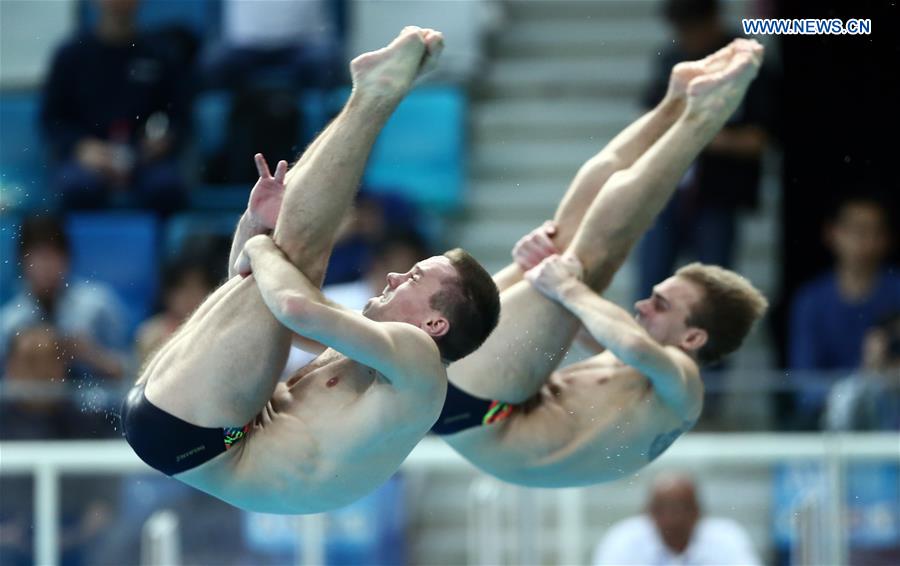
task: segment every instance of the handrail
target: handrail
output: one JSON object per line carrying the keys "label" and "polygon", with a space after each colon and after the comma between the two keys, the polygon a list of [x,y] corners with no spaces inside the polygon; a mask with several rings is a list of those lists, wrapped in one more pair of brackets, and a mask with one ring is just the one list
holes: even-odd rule
{"label": "handrail", "polygon": [[[764,433],[690,433],[675,443],[653,466],[674,466],[704,462],[741,465],[768,465],[778,462],[817,459],[823,462],[896,459],[900,462],[900,433],[804,433],[800,434]],[[35,475],[35,557],[37,563],[51,565],[59,563],[59,535],[57,521],[59,506],[59,481],[62,474],[101,472],[108,473],[153,472],[140,460],[123,440],[80,441],[0,441],[0,474],[29,473]],[[402,466],[407,470],[474,470],[473,466],[438,439],[429,437],[420,442]],[[839,521],[832,520],[838,531],[828,535],[839,536]]]}
{"label": "handrail", "polygon": [[[769,463],[778,461],[822,458],[839,449],[842,456],[852,460],[883,459],[887,457],[900,457],[900,434],[887,432],[868,433],[689,433],[675,443],[659,460],[669,463],[688,462],[700,459],[713,460],[722,463]],[[123,440],[81,440],[77,441],[0,441],[0,474],[19,472],[31,472],[43,467],[50,466],[63,473],[112,472],[134,472],[151,471]],[[470,464],[437,438],[429,437],[421,441],[404,463],[406,468],[474,469]]]}

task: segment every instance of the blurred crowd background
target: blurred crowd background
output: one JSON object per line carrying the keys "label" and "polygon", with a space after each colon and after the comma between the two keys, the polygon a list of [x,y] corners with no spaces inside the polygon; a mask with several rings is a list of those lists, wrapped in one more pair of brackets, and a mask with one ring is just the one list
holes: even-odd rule
{"label": "blurred crowd background", "polygon": [[[444,248],[461,245],[494,271],[506,263],[515,240],[550,215],[579,164],[663,95],[669,71],[677,61],[701,58],[741,35],[740,17],[872,18],[871,36],[765,36],[766,64],[741,107],[680,182],[679,190],[608,292],[623,305],[642,297],[677,266],[696,259],[735,268],[764,290],[776,308],[740,354],[705,375],[708,396],[700,431],[900,431],[900,278],[897,239],[900,176],[896,162],[900,91],[900,16],[896,3],[768,0],[527,1],[257,0],[2,0],[0,12],[0,440],[116,439],[118,405],[142,363],[225,276],[230,237],[256,177],[252,156],[261,151],[271,163],[294,159],[341,106],[349,91],[348,59],[384,44],[406,23],[434,27],[445,32],[447,48],[441,69],[403,102],[373,152],[354,211],[346,220],[326,279],[328,295],[353,307],[382,288],[384,276]],[[274,528],[162,478],[72,478],[61,514],[65,564],[128,561],[143,519],[162,504],[198,513],[183,536],[194,539],[193,563],[279,563],[294,547],[266,531]],[[741,561],[790,562],[774,527],[750,540],[729,525],[701,523],[693,480],[676,476],[655,483],[643,521],[611,530],[593,555],[598,563],[622,563],[622,549],[650,539],[664,509],[674,510],[684,532],[654,541],[664,554],[683,555],[700,524],[733,542]],[[31,479],[4,475],[0,511],[0,557],[5,565],[31,562]],[[857,551],[876,564],[900,559],[900,509],[895,462],[867,472],[887,487],[875,495],[886,535],[860,541]],[[365,505],[372,518],[387,512],[397,520],[377,527],[369,561],[403,562],[402,492],[397,477]]]}

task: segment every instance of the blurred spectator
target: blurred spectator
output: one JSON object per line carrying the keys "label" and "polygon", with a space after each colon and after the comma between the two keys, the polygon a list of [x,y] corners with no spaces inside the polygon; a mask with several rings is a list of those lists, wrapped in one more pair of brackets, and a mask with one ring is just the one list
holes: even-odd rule
{"label": "blurred spectator", "polygon": [[[206,162],[205,181],[215,184],[252,184],[256,179],[255,169],[247,167],[246,156],[261,152],[273,162],[283,159],[292,160],[307,142],[310,133],[321,128],[324,124],[306,125],[299,93],[312,89],[326,89],[346,82],[346,63],[336,25],[336,7],[344,1],[326,0],[283,1],[277,0],[224,0],[222,4],[223,24],[221,41],[208,52],[203,63],[204,87],[214,89],[226,89],[233,94],[228,120],[226,143]],[[327,112],[324,107],[319,109],[323,120]]]}
{"label": "blurred spectator", "polygon": [[101,283],[69,280],[69,243],[61,222],[53,217],[32,217],[22,223],[19,256],[25,287],[0,310],[0,360],[4,359],[13,337],[24,329],[40,323],[52,325],[61,336],[61,354],[72,370],[79,372],[83,370],[96,377],[121,378],[127,370],[125,310],[113,291]]}
{"label": "blurred spectator", "polygon": [[97,3],[100,14],[96,29],[67,42],[57,50],[45,85],[41,120],[44,134],[59,163],[56,180],[64,208],[100,208],[115,205],[138,206],[166,213],[184,206],[186,196],[176,157],[187,125],[187,88],[184,72],[170,59],[172,48],[161,36],[149,36],[138,31],[134,19],[140,0],[91,0]]}
{"label": "blurred spectator", "polygon": [[305,127],[297,93],[292,89],[255,86],[251,84],[231,97],[224,142],[205,154],[204,181],[216,185],[252,185],[258,177],[255,168],[247,165],[247,156],[262,153],[274,161],[282,159],[292,161],[308,140],[304,136]]}
{"label": "blurred spectator", "polygon": [[405,274],[415,263],[429,256],[424,240],[413,232],[396,232],[388,234],[375,244],[371,257],[361,279],[353,282],[331,285],[325,288],[325,292],[329,299],[353,310],[362,310],[368,300],[374,296],[380,295],[385,287],[387,275],[393,272]]}
{"label": "blurred spectator", "polygon": [[2,410],[0,414],[0,439],[7,440],[65,439],[78,437],[80,415],[71,400],[65,381],[66,367],[61,354],[59,337],[54,329],[47,325],[38,325],[22,329],[12,338],[5,364],[2,385]]}
{"label": "blurred spectator", "polygon": [[[352,282],[328,285],[323,288],[323,293],[330,300],[352,310],[361,311],[369,299],[381,294],[386,286],[386,278],[389,273],[405,273],[417,262],[430,256],[429,250],[423,239],[412,231],[390,232],[374,245],[374,250],[362,278]],[[314,358],[313,354],[294,348],[283,376],[290,375],[298,369],[306,365]]]}
{"label": "blurred spectator", "polygon": [[896,312],[877,324],[866,333],[863,344],[863,361],[861,369],[853,375],[836,383],[830,392],[823,420],[824,428],[831,430],[865,431],[882,430],[900,431],[900,312]]}
{"label": "blurred spectator", "polygon": [[240,90],[250,83],[273,82],[291,88],[330,87],[344,82],[344,59],[337,19],[338,2],[334,0],[309,0],[285,2],[280,0],[222,0],[223,25],[221,44],[211,50],[204,65],[207,87]]}
{"label": "blurred spectator", "polygon": [[612,526],[596,548],[593,563],[597,565],[681,565],[685,566],[704,565],[755,565],[761,563],[745,530],[731,519],[703,517],[693,480],[683,475],[665,475],[657,478],[654,482],[645,514],[627,519]]}
{"label": "blurred spectator", "polygon": [[825,239],[836,260],[834,270],[801,287],[792,303],[789,339],[789,365],[791,370],[804,372],[795,375],[800,379],[814,375],[823,388],[805,391],[796,401],[792,411],[793,426],[801,428],[817,427],[826,396],[825,387],[836,371],[851,371],[860,366],[865,332],[887,313],[900,311],[900,276],[884,264],[890,247],[890,232],[887,209],[876,200],[856,196],[841,203],[825,231]]}
{"label": "blurred spectator", "polygon": [[881,315],[900,310],[900,276],[884,264],[890,247],[890,232],[887,209],[877,200],[858,197],[849,199],[840,204],[825,230],[825,241],[835,258],[834,270],[807,284],[798,291],[792,307],[789,360],[791,369],[848,370],[860,366],[863,336]]}
{"label": "blurred spectator", "polygon": [[364,189],[357,197],[353,211],[345,217],[337,237],[337,241],[326,274],[325,285],[331,285],[355,281],[365,277],[365,271],[371,263],[374,251],[390,233],[417,233],[419,216],[415,207],[402,196],[385,192],[377,194]]}
{"label": "blurred spectator", "polygon": [[138,328],[136,340],[136,350],[138,365],[143,365],[150,355],[155,352],[182,323],[203,301],[216,286],[218,278],[208,262],[195,260],[189,257],[174,260],[164,268],[161,293],[162,311],[143,322]]}
{"label": "blurred spectator", "polygon": [[[737,213],[742,208],[752,208],[757,205],[761,171],[761,159],[768,142],[773,123],[774,105],[773,77],[768,65],[764,64],[741,104],[720,132],[700,155],[681,180],[677,191],[642,242],[639,251],[639,279],[638,298],[650,296],[653,285],[670,275],[681,251],[689,246],[693,246],[693,258],[706,263],[732,267],[737,234]],[[726,45],[739,35],[726,28],[720,18],[718,0],[666,0],[663,5],[665,18],[675,32],[675,41],[663,48],[657,60],[654,78],[648,88],[643,101],[648,108],[654,106],[664,97],[672,67],[680,61],[700,59]]]}

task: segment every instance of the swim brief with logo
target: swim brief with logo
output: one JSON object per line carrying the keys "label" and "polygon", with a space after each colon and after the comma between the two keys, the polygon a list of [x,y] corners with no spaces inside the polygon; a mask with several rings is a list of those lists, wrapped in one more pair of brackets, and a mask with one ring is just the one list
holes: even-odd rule
{"label": "swim brief with logo", "polygon": [[448,382],[447,395],[442,412],[437,422],[432,428],[432,432],[439,435],[450,435],[467,429],[501,422],[510,416],[516,408],[511,404],[479,398],[468,393]]}
{"label": "swim brief with logo", "polygon": [[152,404],[147,398],[144,392],[144,384],[133,388],[125,399],[121,411],[121,421],[126,439],[140,458],[150,466],[170,476],[196,467],[214,458],[232,447],[248,433],[250,426],[222,428],[208,428],[195,425],[178,418]]}

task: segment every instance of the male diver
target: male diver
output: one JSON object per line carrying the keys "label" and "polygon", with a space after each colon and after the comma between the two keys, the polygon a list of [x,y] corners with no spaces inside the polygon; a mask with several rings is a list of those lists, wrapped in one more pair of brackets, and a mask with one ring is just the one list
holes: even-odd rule
{"label": "male diver", "polygon": [[[499,307],[498,291],[489,274],[462,249],[419,262],[405,274],[392,276],[384,293],[369,302],[363,316],[329,303],[319,290],[338,227],[350,205],[374,140],[417,76],[435,63],[443,46],[441,33],[409,26],[383,49],[358,56],[350,65],[354,89],[345,107],[288,173],[286,162],[279,163],[273,178],[261,156],[256,156],[261,179],[251,193],[249,209],[238,225],[234,252],[243,248],[234,276],[214,292],[147,364],[123,406],[122,419],[127,440],[145,463],[183,482],[245,509],[276,513],[316,513],[343,506],[367,494],[390,477],[439,416],[446,389],[446,365],[474,350],[496,325]],[[285,383],[278,381],[295,334],[329,348]],[[274,236],[251,235],[274,228]]]}
{"label": "male diver", "polygon": [[[746,279],[719,267],[691,264],[656,286],[651,297],[636,304],[636,317],[600,296],[630,250],[665,205],[688,166],[734,112],[762,63],[763,47],[753,40],[737,40],[702,61],[680,63],[673,70],[667,95],[657,107],[628,127],[580,169],[557,211],[554,219],[519,241],[514,251],[515,263],[494,276],[502,295],[499,326],[476,352],[450,366],[448,399],[434,431],[477,467],[504,480],[528,486],[558,487],[586,485],[621,477],[651,462],[695,423],[702,409],[703,391],[699,368],[737,349],[768,303]],[[557,366],[581,327],[598,343],[597,356],[558,370]]]}

